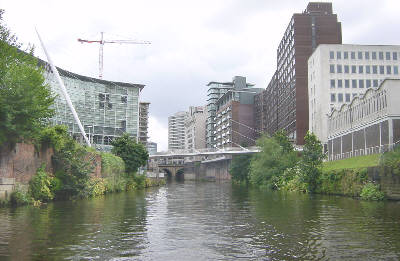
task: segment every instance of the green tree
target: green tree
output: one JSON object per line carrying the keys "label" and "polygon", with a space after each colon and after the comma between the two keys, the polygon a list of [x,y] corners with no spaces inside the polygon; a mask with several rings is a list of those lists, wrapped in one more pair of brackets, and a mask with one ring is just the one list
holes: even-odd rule
{"label": "green tree", "polygon": [[278,143],[277,139],[269,137],[265,135],[257,140],[257,146],[261,147],[261,152],[254,155],[251,161],[250,168],[250,182],[256,185],[261,185],[268,186],[273,188],[277,187],[276,181],[278,177],[282,175],[287,168],[295,166],[298,160],[296,155],[294,151],[290,152],[285,151],[283,147]]}
{"label": "green tree", "polygon": [[285,131],[283,130],[278,130],[273,136],[273,137],[278,143],[282,148],[284,153],[290,153],[294,151],[294,148]]}
{"label": "green tree", "polygon": [[323,152],[323,147],[321,143],[316,136],[312,133],[308,131],[304,138],[305,142],[303,149],[303,155],[301,163],[301,167],[303,171],[303,181],[307,184],[309,192],[315,192],[317,185],[318,180],[321,174],[321,169],[323,160],[326,156]]}
{"label": "green tree", "polygon": [[149,156],[147,150],[142,144],[138,143],[126,133],[118,138],[112,141],[113,146],[112,153],[122,158],[125,163],[125,168],[128,173],[135,173],[139,167],[144,166],[147,161]]}
{"label": "green tree", "polygon": [[233,181],[241,183],[241,182],[245,182],[248,183],[249,181],[249,176],[251,157],[253,156],[246,154],[242,155],[233,156],[230,168],[230,173]]}
{"label": "green tree", "polygon": [[38,61],[33,55],[33,47],[25,52],[20,50],[22,45],[17,41],[17,37],[11,33],[3,23],[2,18],[4,10],[0,10],[0,110],[0,146],[6,142],[13,144],[22,140],[29,140],[39,133],[42,128],[46,125],[45,119],[51,117],[54,112],[50,107],[54,101],[49,88],[45,83],[42,68],[38,66]]}

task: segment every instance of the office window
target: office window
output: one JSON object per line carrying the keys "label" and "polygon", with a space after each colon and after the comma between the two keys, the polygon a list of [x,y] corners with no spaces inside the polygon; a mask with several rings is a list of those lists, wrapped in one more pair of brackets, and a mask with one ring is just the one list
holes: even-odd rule
{"label": "office window", "polygon": [[386,67],[386,72],[387,74],[391,74],[391,66],[389,65],[387,66]]}
{"label": "office window", "polygon": [[353,74],[356,73],[356,66],[354,65],[351,66],[351,71]]}
{"label": "office window", "polygon": [[334,59],[334,52],[332,51],[330,51],[330,59]]}
{"label": "office window", "polygon": [[362,59],[362,52],[359,51],[358,54],[358,59]]}
{"label": "office window", "polygon": [[379,66],[379,70],[380,74],[384,74],[384,66],[382,65],[383,66]]}
{"label": "office window", "polygon": [[393,60],[397,60],[397,52],[393,52],[392,56],[393,58]]}
{"label": "office window", "polygon": [[396,66],[393,66],[393,73],[396,75],[400,74],[398,72],[398,66],[394,65]]}
{"label": "office window", "polygon": [[331,88],[335,88],[335,80],[331,79],[333,80],[330,80],[330,84]]}
{"label": "office window", "polygon": [[365,54],[365,59],[368,60],[370,59],[370,55],[369,52],[366,51]]}
{"label": "office window", "polygon": [[369,79],[367,80],[366,81],[366,88],[370,88],[371,86],[371,80]]}
{"label": "office window", "polygon": [[338,50],[336,54],[337,58],[337,59],[341,59],[341,52],[339,51]]}
{"label": "office window", "polygon": [[384,56],[383,52],[379,52],[379,60],[383,60]]}
{"label": "office window", "polygon": [[386,52],[386,60],[391,60],[391,57],[390,52]]}
{"label": "office window", "polygon": [[362,74],[363,72],[363,66],[361,64],[359,67],[359,73]]}
{"label": "office window", "polygon": [[346,51],[342,54],[344,54],[344,59],[348,59],[348,52]]}
{"label": "office window", "polygon": [[373,80],[373,87],[378,87],[378,80]]}
{"label": "office window", "polygon": [[378,66],[374,65],[372,67],[373,70],[373,74],[377,74],[377,67]]}
{"label": "office window", "polygon": [[343,86],[343,82],[340,78],[340,80],[338,80],[338,88],[342,88]]}
{"label": "office window", "polygon": [[359,88],[364,88],[364,80],[361,80],[360,78],[359,83]]}
{"label": "office window", "polygon": [[344,94],[340,93],[338,95],[338,102],[343,102],[343,95]]}
{"label": "office window", "polygon": [[349,88],[350,86],[350,82],[347,78],[345,81],[345,88]]}
{"label": "office window", "polygon": [[344,65],[344,73],[349,73],[349,66],[348,65]]}
{"label": "office window", "polygon": [[334,73],[335,72],[334,67],[334,65],[330,65],[330,73]]}
{"label": "office window", "polygon": [[355,59],[355,52],[351,52],[351,59]]}
{"label": "office window", "polygon": [[342,73],[342,65],[337,65],[337,73]]}
{"label": "office window", "polygon": [[368,65],[367,64],[365,70],[366,68],[366,73],[369,74],[370,74],[370,66]]}
{"label": "office window", "polygon": [[357,80],[353,79],[352,82],[352,88],[357,88]]}
{"label": "office window", "polygon": [[346,102],[350,102],[350,95],[351,94],[347,93],[346,92],[345,97]]}
{"label": "office window", "polygon": [[336,102],[336,95],[335,94],[331,94],[331,102]]}
{"label": "office window", "polygon": [[375,60],[377,59],[376,52],[372,52],[372,59]]}

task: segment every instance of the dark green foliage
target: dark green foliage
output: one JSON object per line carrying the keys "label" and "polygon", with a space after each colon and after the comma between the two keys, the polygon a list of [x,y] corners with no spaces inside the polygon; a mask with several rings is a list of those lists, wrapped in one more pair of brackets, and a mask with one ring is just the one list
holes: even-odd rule
{"label": "dark green foliage", "polygon": [[250,168],[250,180],[252,184],[258,185],[269,186],[267,187],[277,188],[277,181],[287,168],[290,168],[295,166],[298,160],[298,158],[296,154],[293,150],[289,151],[285,151],[283,147],[279,143],[277,139],[268,137],[269,136],[262,136],[257,142],[257,146],[261,147],[261,152],[254,155],[251,161]]}
{"label": "dark green foliage", "polygon": [[278,143],[281,146],[284,153],[290,153],[294,151],[294,148],[292,143],[289,139],[285,131],[283,130],[278,130],[273,136],[273,137]]}
{"label": "dark green foliage", "polygon": [[361,191],[364,185],[368,180],[366,167],[359,169],[347,169],[327,171],[323,171],[319,177],[318,186],[315,192],[325,194],[335,194],[356,197],[360,196]]}
{"label": "dark green foliage", "polygon": [[53,115],[54,111],[50,107],[54,101],[49,88],[44,82],[43,69],[39,67],[37,60],[33,55],[33,47],[27,53],[20,51],[21,44],[18,43],[17,38],[3,25],[2,20],[3,10],[0,10],[0,110],[0,145],[6,142],[13,144],[19,141],[26,140],[31,140],[45,125],[45,120]]}
{"label": "dark green foliage", "polygon": [[125,168],[128,173],[135,173],[139,167],[143,166],[147,163],[148,157],[148,153],[146,149],[142,144],[138,143],[132,138],[126,133],[124,135],[112,141],[113,146],[112,153],[122,158],[125,163]]}
{"label": "dark green foliage", "polygon": [[301,166],[303,173],[303,181],[307,184],[309,192],[315,192],[317,188],[317,182],[321,173],[322,163],[323,159],[325,158],[325,154],[323,152],[323,147],[321,143],[313,133],[308,132],[304,138],[305,142],[303,149],[303,153],[302,157]]}
{"label": "dark green foliage", "polygon": [[250,169],[251,155],[245,155],[247,154],[243,155],[238,155],[233,157],[232,160],[230,167],[230,172],[232,179],[232,181],[236,182],[241,183],[243,182],[248,183],[250,178],[249,175]]}
{"label": "dark green foliage", "polygon": [[392,173],[395,174],[400,174],[400,146],[397,146],[393,151],[387,152],[382,155],[380,163],[381,167],[386,167],[390,168]]}
{"label": "dark green foliage", "polygon": [[26,189],[19,185],[18,184],[12,193],[11,192],[9,204],[12,206],[20,206],[30,204],[32,201],[32,199]]}

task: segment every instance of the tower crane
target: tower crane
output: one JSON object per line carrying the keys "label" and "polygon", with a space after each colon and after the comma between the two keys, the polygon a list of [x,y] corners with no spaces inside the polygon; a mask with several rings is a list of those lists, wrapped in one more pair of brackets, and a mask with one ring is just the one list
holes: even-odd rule
{"label": "tower crane", "polygon": [[101,39],[99,40],[90,40],[82,39],[78,38],[77,40],[82,43],[98,43],[100,44],[99,53],[99,78],[102,79],[103,75],[103,47],[105,43],[109,43],[128,44],[151,44],[151,42],[147,41],[127,40],[104,40],[103,37],[104,32],[101,32]]}

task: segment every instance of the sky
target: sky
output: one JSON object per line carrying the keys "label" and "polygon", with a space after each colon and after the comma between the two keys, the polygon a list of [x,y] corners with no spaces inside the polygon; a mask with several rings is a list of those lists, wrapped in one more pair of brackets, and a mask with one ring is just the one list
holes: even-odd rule
{"label": "sky", "polygon": [[[198,106],[206,104],[207,83],[211,81],[231,81],[234,75],[246,76],[248,82],[253,83],[259,88],[266,87],[276,68],[276,50],[293,13],[300,13],[306,8],[308,1],[298,0],[203,0],[199,1],[187,0],[115,0],[111,1],[95,0],[78,1],[30,0],[0,0],[0,8],[5,10],[4,21],[10,30],[18,36],[20,42],[36,46],[35,55],[45,60],[44,53],[35,34],[35,25],[38,30],[54,63],[59,67],[78,74],[97,78],[99,73],[98,64],[99,48],[98,44],[81,44],[76,39],[100,40],[100,32],[104,32],[104,40],[139,40],[150,41],[152,45],[114,44],[105,44],[104,49],[104,68],[103,79],[114,81],[145,84],[139,100],[150,102],[149,131],[150,140],[158,143],[158,150],[166,150],[168,145],[168,117],[178,111],[187,110],[189,106]],[[342,25],[343,44],[400,44],[400,19],[398,15],[400,8],[400,0],[333,0],[333,9]]]}

